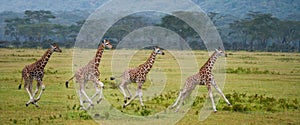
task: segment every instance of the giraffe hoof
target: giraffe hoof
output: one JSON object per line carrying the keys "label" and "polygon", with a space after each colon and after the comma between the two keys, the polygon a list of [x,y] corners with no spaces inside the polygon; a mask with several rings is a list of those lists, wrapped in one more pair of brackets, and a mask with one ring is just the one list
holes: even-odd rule
{"label": "giraffe hoof", "polygon": [[130,98],[132,97],[127,97],[128,100],[132,99]]}
{"label": "giraffe hoof", "polygon": [[124,100],[125,105],[127,102],[127,100]]}
{"label": "giraffe hoof", "polygon": [[27,108],[29,104],[26,103],[26,106]]}
{"label": "giraffe hoof", "polygon": [[41,99],[35,99],[34,102],[35,103],[39,101]]}
{"label": "giraffe hoof", "polygon": [[217,113],[217,111],[214,111],[214,113]]}
{"label": "giraffe hoof", "polygon": [[110,77],[110,80],[114,80],[115,78],[114,77]]}
{"label": "giraffe hoof", "polygon": [[121,107],[126,108],[126,105],[125,104]]}

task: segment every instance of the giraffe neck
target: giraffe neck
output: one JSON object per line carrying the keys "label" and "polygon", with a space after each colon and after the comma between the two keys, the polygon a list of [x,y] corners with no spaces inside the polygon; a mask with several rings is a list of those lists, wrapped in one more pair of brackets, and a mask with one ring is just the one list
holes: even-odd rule
{"label": "giraffe neck", "polygon": [[98,67],[100,63],[102,56],[102,55],[104,51],[105,46],[102,44],[98,47],[98,48],[96,53],[94,61],[95,61],[95,67]]}
{"label": "giraffe neck", "polygon": [[50,47],[45,53],[45,54],[37,61],[41,63],[38,63],[42,66],[39,66],[43,69],[44,69],[50,58],[53,52],[53,51]]}
{"label": "giraffe neck", "polygon": [[211,71],[218,57],[217,54],[217,52],[214,52],[208,60],[201,68],[200,70],[202,70],[204,67],[207,71]]}
{"label": "giraffe neck", "polygon": [[150,56],[145,63],[139,66],[141,70],[142,67],[142,71],[143,69],[146,75],[151,69],[155,61],[155,58],[157,54],[153,51]]}

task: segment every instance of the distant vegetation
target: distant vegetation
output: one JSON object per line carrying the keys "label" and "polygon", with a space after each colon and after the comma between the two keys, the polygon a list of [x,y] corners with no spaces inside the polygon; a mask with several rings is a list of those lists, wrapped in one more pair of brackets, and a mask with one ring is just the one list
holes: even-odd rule
{"label": "distant vegetation", "polygon": [[[208,15],[216,26],[222,38],[224,45],[227,50],[265,51],[300,52],[300,21],[294,20],[280,19],[268,13],[250,12],[244,18],[240,19],[232,18],[228,15],[223,15],[219,13],[211,12]],[[50,11],[41,10],[37,11],[26,10],[23,14],[12,16],[13,12],[3,12],[0,16],[4,18],[3,34],[0,34],[0,47],[19,47],[34,48],[41,47],[43,48],[48,47],[48,40],[59,42],[61,46],[68,48],[73,47],[81,27],[85,21],[84,17],[83,19],[75,21],[73,18],[73,23],[67,23],[66,17],[72,18],[72,15],[64,14],[54,14]],[[106,33],[104,37],[111,39],[112,43],[116,45],[120,41],[129,33],[139,28],[147,26],[160,26],[171,30],[179,34],[182,38],[186,40],[192,49],[206,49],[199,35],[188,25],[183,21],[172,15],[167,15],[155,12],[150,17],[148,12],[141,12],[123,18],[114,24]],[[190,12],[183,12],[187,14],[193,14]],[[78,16],[73,15],[76,19]]]}

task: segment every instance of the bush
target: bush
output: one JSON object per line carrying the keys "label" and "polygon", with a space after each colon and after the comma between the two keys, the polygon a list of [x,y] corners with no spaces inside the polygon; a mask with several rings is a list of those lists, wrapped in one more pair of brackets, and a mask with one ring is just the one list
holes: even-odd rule
{"label": "bush", "polygon": [[266,70],[260,70],[257,68],[247,68],[239,67],[235,69],[231,68],[226,69],[226,73],[239,74],[275,74],[279,75],[280,73],[278,72]]}

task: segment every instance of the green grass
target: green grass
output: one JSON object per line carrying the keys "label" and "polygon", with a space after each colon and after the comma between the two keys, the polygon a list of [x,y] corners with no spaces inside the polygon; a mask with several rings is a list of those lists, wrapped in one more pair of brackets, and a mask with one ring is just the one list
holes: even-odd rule
{"label": "green grass", "polygon": [[[218,112],[212,114],[204,121],[198,121],[199,116],[198,114],[206,98],[207,90],[204,86],[199,86],[197,98],[192,104],[192,108],[188,111],[184,118],[177,123],[178,125],[187,124],[300,124],[300,90],[300,53],[278,53],[256,52],[228,52],[228,56],[226,59],[226,82],[223,91],[233,105],[229,108],[221,98],[217,106]],[[51,58],[45,69],[45,75],[43,81],[46,86],[46,89],[39,103],[40,108],[36,108],[32,105],[26,108],[25,104],[29,98],[27,92],[23,89],[19,90],[17,89],[21,79],[21,71],[24,66],[33,62],[41,57],[45,50],[37,49],[0,49],[0,120],[0,124],[97,124],[87,112],[79,110],[79,104],[77,93],[74,88],[74,82],[69,83],[71,87],[67,89],[64,84],[72,75],[72,61],[73,49],[62,49],[64,53],[54,53]],[[143,87],[145,108],[140,107],[138,99],[125,109],[121,108],[123,101],[123,96],[116,88],[117,82],[108,80],[112,73],[111,62],[113,55],[116,50],[105,50],[99,69],[101,73],[101,79],[105,84],[104,94],[106,99],[117,109],[123,111],[124,113],[139,116],[145,116],[152,115],[164,110],[174,102],[180,88],[182,84],[180,79],[181,75],[179,66],[174,55],[167,51],[165,56],[158,55],[153,68],[148,76],[148,80]],[[141,50],[136,52],[131,59],[127,57],[129,61],[129,67],[135,67],[145,61],[151,52],[147,50]],[[196,73],[209,56],[206,51],[192,51],[197,59],[198,68],[182,74],[184,76]],[[93,54],[96,50],[87,50],[82,52],[82,55],[88,55]],[[109,119],[113,117],[108,112],[100,116]],[[117,69],[117,73],[112,75],[117,75],[122,73],[123,69]],[[161,82],[167,82],[160,92]],[[132,84],[128,86],[132,89],[136,89],[136,84]],[[131,50],[118,50],[125,54]],[[181,68],[188,68],[189,64],[184,64]],[[88,89],[92,89],[93,85],[89,82]],[[88,60],[83,60],[81,64],[85,64]],[[178,53],[183,54],[178,58],[183,58],[184,53]],[[152,92],[150,95],[145,92]],[[185,111],[180,110],[179,114]],[[168,78],[164,80],[159,80],[163,78]],[[152,86],[150,81],[153,81]]]}

